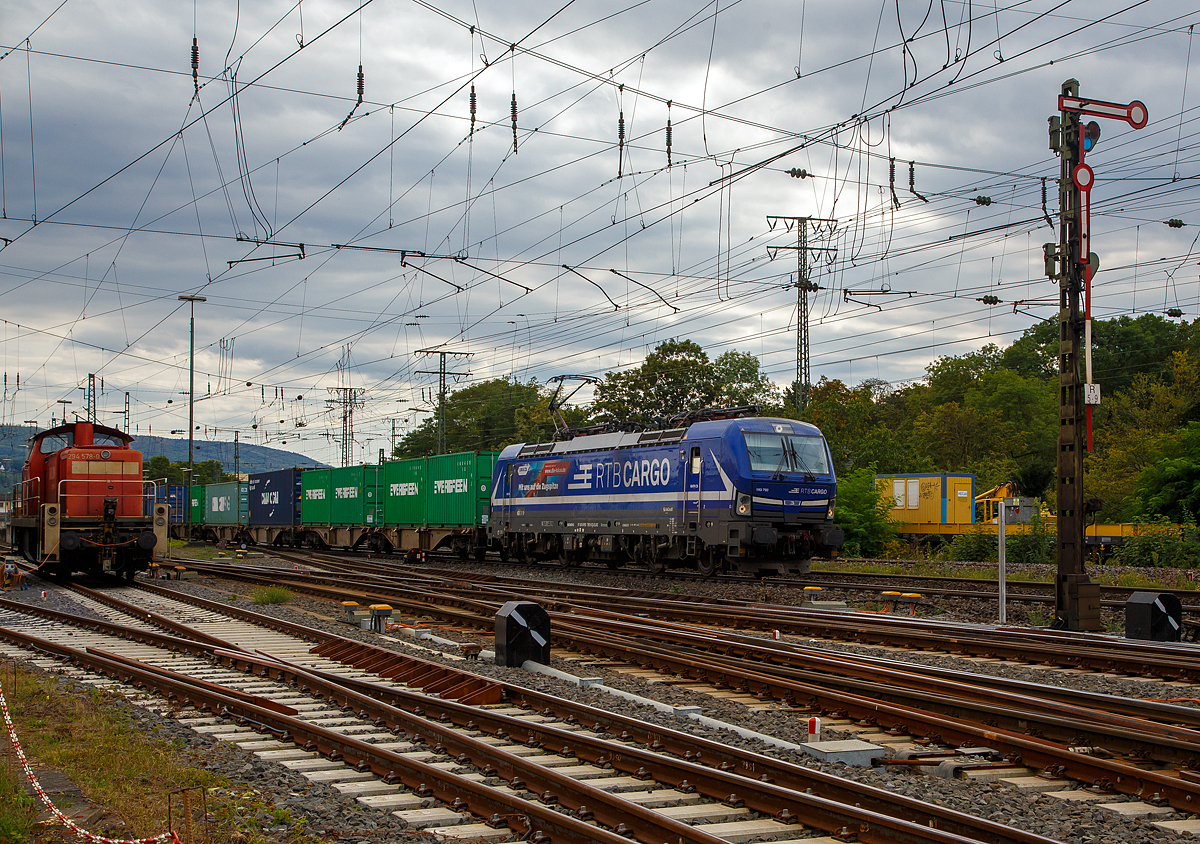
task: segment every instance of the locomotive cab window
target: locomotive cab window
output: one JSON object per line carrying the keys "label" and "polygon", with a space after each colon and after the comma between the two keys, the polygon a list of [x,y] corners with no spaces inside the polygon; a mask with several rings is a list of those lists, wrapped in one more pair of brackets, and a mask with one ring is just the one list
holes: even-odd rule
{"label": "locomotive cab window", "polygon": [[100,446],[123,447],[125,443],[123,439],[118,436],[97,431],[93,435],[93,446]]}
{"label": "locomotive cab window", "polygon": [[752,472],[783,473],[781,472],[826,475],[830,474],[824,441],[821,437],[773,433],[743,432]]}
{"label": "locomotive cab window", "polygon": [[691,450],[690,473],[694,475],[699,474],[702,466],[701,447],[695,445]]}
{"label": "locomotive cab window", "polygon": [[49,435],[42,439],[39,449],[40,453],[45,454],[49,454],[74,445],[74,436],[73,432],[68,432],[64,434]]}

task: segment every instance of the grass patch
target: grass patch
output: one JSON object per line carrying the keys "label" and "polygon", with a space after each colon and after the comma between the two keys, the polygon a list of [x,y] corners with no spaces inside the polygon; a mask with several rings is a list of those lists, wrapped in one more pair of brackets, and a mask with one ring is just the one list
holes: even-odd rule
{"label": "grass patch", "polygon": [[263,586],[252,589],[250,596],[251,603],[258,605],[279,604],[289,603],[292,598],[292,593],[286,588],[279,586]]}
{"label": "grass patch", "polygon": [[[287,809],[265,802],[260,796],[218,775],[193,765],[182,747],[156,737],[155,732],[133,724],[124,709],[115,705],[119,696],[99,690],[75,691],[54,678],[18,669],[15,687],[4,689],[19,739],[29,759],[38,766],[59,769],[91,799],[124,824],[88,830],[117,838],[153,836],[167,831],[167,793],[175,789],[200,787],[206,790],[213,844],[274,844],[278,837],[263,834],[264,823],[288,824],[287,838],[293,844],[316,844],[321,840]],[[0,844],[27,844],[40,835],[33,823],[42,803],[25,797],[16,780],[17,771],[6,771],[0,754]],[[175,795],[176,827],[181,826],[179,795]]]}
{"label": "grass patch", "polygon": [[1093,576],[1094,581],[1102,585],[1107,585],[1131,588],[1165,590],[1176,588],[1152,569],[1146,572],[1138,571],[1131,571],[1123,572],[1117,575],[1099,573]]}
{"label": "grass patch", "polygon": [[[208,561],[217,559],[219,549],[211,543],[199,542],[186,542],[182,540],[172,540],[171,547],[173,555],[180,558]],[[231,558],[233,553],[226,550],[226,555]]]}
{"label": "grass patch", "polygon": [[25,794],[17,778],[15,768],[12,772],[0,764],[0,844],[20,844],[31,840],[38,807],[33,799]]}

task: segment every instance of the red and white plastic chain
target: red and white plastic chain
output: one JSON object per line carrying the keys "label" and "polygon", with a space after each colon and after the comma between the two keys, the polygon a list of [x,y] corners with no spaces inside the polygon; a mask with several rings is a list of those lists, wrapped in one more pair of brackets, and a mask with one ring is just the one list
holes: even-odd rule
{"label": "red and white plastic chain", "polygon": [[96,844],[165,844],[169,842],[180,844],[177,833],[169,832],[151,838],[131,839],[118,839],[101,836],[83,829],[55,807],[32,771],[17,738],[2,687],[0,685],[0,709],[9,739],[22,766],[23,771],[39,798],[56,819],[74,833]]}

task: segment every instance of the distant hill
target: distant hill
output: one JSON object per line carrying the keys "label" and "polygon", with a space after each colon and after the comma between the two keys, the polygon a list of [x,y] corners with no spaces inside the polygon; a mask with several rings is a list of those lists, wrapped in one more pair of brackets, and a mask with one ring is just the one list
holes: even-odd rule
{"label": "distant hill", "polygon": [[[324,468],[325,464],[294,452],[243,443],[239,443],[239,468],[242,473],[263,472],[295,467],[308,468]],[[33,431],[29,426],[0,425],[0,493],[6,496],[19,481],[27,445],[26,441]],[[161,454],[173,462],[180,462],[188,460],[188,443],[185,439],[150,436],[138,436],[134,444],[143,454],[144,460]],[[194,462],[214,459],[220,461],[225,471],[231,474],[234,470],[233,442],[194,440]]]}
{"label": "distant hill", "polygon": [[[248,444],[243,442],[239,444],[239,466],[242,473],[257,473],[289,468],[324,468],[329,465],[303,455],[284,450]],[[160,455],[167,457],[171,462],[186,462],[188,458],[188,441],[185,439],[140,435],[133,444],[142,452],[144,460]],[[195,463],[213,459],[220,461],[225,471],[231,474],[234,470],[234,443],[230,441],[213,441],[196,439],[193,443]]]}

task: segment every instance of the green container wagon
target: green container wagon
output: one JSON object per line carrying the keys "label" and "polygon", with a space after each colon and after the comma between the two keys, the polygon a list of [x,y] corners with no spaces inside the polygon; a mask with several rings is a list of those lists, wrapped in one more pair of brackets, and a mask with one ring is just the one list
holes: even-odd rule
{"label": "green container wagon", "polygon": [[466,452],[428,457],[427,516],[429,526],[464,527],[479,527],[487,523],[491,479],[499,452]]}
{"label": "green container wagon", "polygon": [[313,469],[302,472],[301,523],[311,525],[327,525],[331,523],[331,506],[332,502],[331,469]]}
{"label": "green container wagon", "polygon": [[216,483],[205,486],[205,511],[206,525],[236,525],[248,523],[248,484],[235,482]]}
{"label": "green container wagon", "polygon": [[205,524],[205,486],[198,484],[190,487],[188,518],[190,524]]}
{"label": "green container wagon", "polygon": [[384,483],[382,489],[384,504],[384,523],[391,526],[420,527],[427,523],[426,507],[428,470],[426,457],[387,462],[384,466]]}
{"label": "green container wagon", "polygon": [[383,499],[380,488],[384,478],[384,470],[376,464],[332,469],[332,487],[331,524],[357,526],[380,526],[383,519]]}

